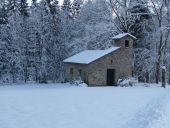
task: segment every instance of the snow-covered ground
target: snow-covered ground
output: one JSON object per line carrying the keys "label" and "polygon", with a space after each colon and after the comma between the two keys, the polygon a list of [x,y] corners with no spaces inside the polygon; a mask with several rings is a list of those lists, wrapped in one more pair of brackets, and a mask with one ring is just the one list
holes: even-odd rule
{"label": "snow-covered ground", "polygon": [[90,88],[82,87],[68,87],[68,85],[61,84],[59,85],[50,85],[34,86],[30,85],[24,86],[0,86],[0,128],[170,128],[170,88],[168,87],[164,89],[160,87],[129,87],[125,88],[117,87],[88,87]]}

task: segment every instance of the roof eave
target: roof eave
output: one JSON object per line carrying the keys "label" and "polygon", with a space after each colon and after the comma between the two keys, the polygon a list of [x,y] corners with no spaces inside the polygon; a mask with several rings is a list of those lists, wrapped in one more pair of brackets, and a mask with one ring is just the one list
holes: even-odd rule
{"label": "roof eave", "polygon": [[125,33],[127,34],[122,37],[115,37],[119,35],[119,34],[112,38],[112,39],[117,40],[119,40],[127,36],[129,36],[135,40],[137,39],[137,38],[129,33]]}
{"label": "roof eave", "polygon": [[85,63],[73,62],[69,62],[63,61],[64,63],[71,64],[77,64],[84,65],[88,65],[90,63]]}

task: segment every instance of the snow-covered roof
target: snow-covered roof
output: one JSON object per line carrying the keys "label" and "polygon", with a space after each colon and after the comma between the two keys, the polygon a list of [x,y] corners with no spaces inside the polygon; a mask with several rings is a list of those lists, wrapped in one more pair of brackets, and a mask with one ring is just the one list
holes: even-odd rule
{"label": "snow-covered roof", "polygon": [[121,47],[111,47],[111,48],[104,50],[86,50],[75,55],[71,57],[64,60],[64,62],[69,63],[75,63],[84,64],[88,64],[108,54],[120,48]]}
{"label": "snow-covered roof", "polygon": [[123,34],[119,34],[113,37],[113,39],[120,39],[126,36],[130,36],[131,38],[136,39],[136,37],[128,33],[121,33]]}

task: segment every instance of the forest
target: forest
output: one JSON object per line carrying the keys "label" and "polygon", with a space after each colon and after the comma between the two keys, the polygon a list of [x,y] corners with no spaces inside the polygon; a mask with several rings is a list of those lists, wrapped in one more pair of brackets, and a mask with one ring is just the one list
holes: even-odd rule
{"label": "forest", "polygon": [[166,67],[166,79],[169,84],[170,82],[170,4],[170,0],[72,0],[64,0],[62,5],[59,4],[58,0],[42,0],[39,2],[36,0],[32,0],[31,5],[25,0],[1,0],[0,3],[0,83],[17,83],[33,81],[39,83],[47,83],[48,81],[55,82],[65,82],[64,73],[64,67],[63,60],[68,57],[87,49],[104,49],[109,48],[112,44],[112,40],[113,36],[122,33],[129,33],[133,35],[137,38],[134,45],[134,77],[138,78],[140,81],[145,82],[159,83],[162,76],[161,72],[162,67]]}

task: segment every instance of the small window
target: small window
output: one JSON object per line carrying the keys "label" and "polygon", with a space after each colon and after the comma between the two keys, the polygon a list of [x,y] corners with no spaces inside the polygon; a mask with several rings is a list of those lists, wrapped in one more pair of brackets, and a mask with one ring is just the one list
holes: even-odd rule
{"label": "small window", "polygon": [[79,74],[81,77],[82,72],[81,68],[80,70],[79,68]]}
{"label": "small window", "polygon": [[111,60],[111,64],[113,64],[113,60]]}
{"label": "small window", "polygon": [[129,47],[129,41],[127,39],[125,42],[125,47]]}
{"label": "small window", "polygon": [[73,68],[70,68],[70,74],[73,74]]}

